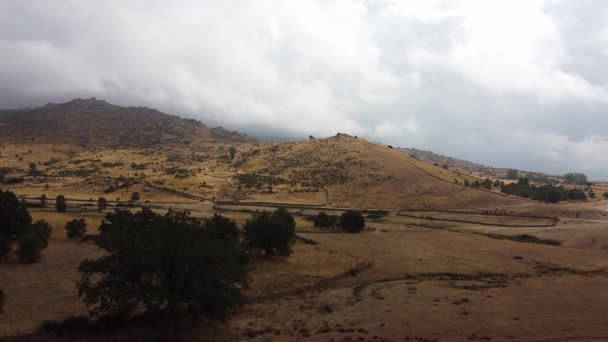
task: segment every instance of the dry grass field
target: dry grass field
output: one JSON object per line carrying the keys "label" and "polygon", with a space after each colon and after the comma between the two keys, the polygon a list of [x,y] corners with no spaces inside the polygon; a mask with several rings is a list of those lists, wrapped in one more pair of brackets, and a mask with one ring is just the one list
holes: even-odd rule
{"label": "dry grass field", "polygon": [[[255,258],[251,287],[245,291],[249,303],[227,322],[204,322],[181,331],[187,340],[206,341],[205,336],[222,336],[235,341],[503,341],[608,340],[608,326],[604,313],[608,303],[608,203],[604,200],[549,205],[507,196],[494,190],[484,191],[456,184],[475,177],[420,161],[393,149],[341,134],[336,137],[281,144],[241,142],[230,145],[210,143],[191,148],[127,149],[82,149],[56,145],[1,145],[0,163],[9,178],[24,178],[21,182],[3,185],[26,200],[34,219],[46,219],[54,229],[48,247],[37,264],[21,264],[12,257],[0,263],[0,287],[8,294],[4,313],[0,317],[0,336],[20,336],[17,340],[90,340],[96,337],[84,334],[61,336],[34,332],[46,320],[58,320],[87,313],[75,290],[79,262],[102,253],[93,243],[67,240],[63,227],[71,218],[85,218],[93,235],[105,214],[119,205],[128,207],[131,194],[137,191],[142,198],[133,203],[133,211],[144,205],[161,212],[170,208],[190,210],[194,216],[205,218],[219,212],[241,225],[257,210],[270,210],[284,204],[296,218],[298,239],[290,258]],[[335,215],[348,208],[387,210],[386,215],[367,219],[367,228],[359,235],[317,229],[304,217],[324,210]],[[98,340],[149,340],[154,335],[144,330],[125,330],[97,336]],[[54,198],[61,193],[67,197],[69,208],[65,214],[54,211]],[[97,197],[105,197],[110,205],[101,214],[96,208]],[[45,208],[35,207],[43,193],[50,199]],[[235,159],[230,158],[227,145],[237,148]],[[600,184],[594,191],[599,194],[605,186]],[[35,173],[29,163],[36,163]]]}

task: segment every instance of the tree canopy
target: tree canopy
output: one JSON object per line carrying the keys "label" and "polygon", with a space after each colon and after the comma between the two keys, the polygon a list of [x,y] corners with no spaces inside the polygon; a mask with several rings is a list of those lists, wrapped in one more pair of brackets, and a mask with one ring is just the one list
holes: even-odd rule
{"label": "tree canopy", "polygon": [[116,209],[113,213],[109,213],[100,227],[99,246],[107,251],[100,259],[84,261],[80,266],[81,278],[77,285],[81,299],[90,307],[93,314],[110,314],[129,315],[142,306],[150,311],[167,311],[170,318],[182,312],[194,315],[223,316],[242,303],[241,289],[247,282],[248,265],[240,248],[238,237],[224,218],[216,217],[207,223],[191,216],[188,211],[170,211],[162,215],[147,209],[134,213],[128,210]]}
{"label": "tree canopy", "polygon": [[563,176],[565,181],[568,184],[582,185],[586,185],[588,182],[587,177],[585,174],[579,173],[567,173]]}
{"label": "tree canopy", "polygon": [[296,225],[294,219],[285,208],[278,208],[275,212],[271,213],[264,211],[260,213],[255,213],[252,218],[245,223],[244,228],[244,246],[248,249],[253,250],[255,249],[263,251],[266,256],[289,256],[292,251],[291,247],[295,240],[295,229]]}
{"label": "tree canopy", "polygon": [[364,229],[365,225],[365,219],[360,211],[356,211],[350,210],[343,213],[340,217],[339,226],[343,229],[348,232],[355,233],[359,232]]}
{"label": "tree canopy", "polygon": [[51,228],[47,222],[43,220],[32,222],[32,219],[24,204],[18,200],[15,194],[9,191],[4,191],[0,190],[0,258],[6,256],[11,252],[14,242],[19,242],[19,248],[16,253],[19,258],[23,261],[34,262],[39,259],[41,250],[48,246],[48,240],[51,232]]}
{"label": "tree canopy", "polygon": [[573,189],[567,189],[562,186],[547,185],[547,184],[538,186],[530,184],[528,178],[520,178],[518,182],[501,186],[501,192],[526,198],[529,198],[533,200],[555,203],[567,200],[586,200],[587,196],[583,190],[577,188]]}

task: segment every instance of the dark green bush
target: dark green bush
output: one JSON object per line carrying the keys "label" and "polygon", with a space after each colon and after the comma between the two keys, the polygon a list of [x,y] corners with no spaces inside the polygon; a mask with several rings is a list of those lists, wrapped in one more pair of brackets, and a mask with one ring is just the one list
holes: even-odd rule
{"label": "dark green bush", "polygon": [[247,249],[263,251],[266,256],[289,256],[292,251],[291,247],[295,239],[295,220],[285,208],[280,208],[271,214],[265,211],[253,214],[253,217],[244,224],[244,245]]}
{"label": "dark green bush", "polygon": [[362,214],[358,211],[349,210],[343,213],[340,217],[339,225],[344,231],[352,233],[357,233],[365,228],[365,219]]}
{"label": "dark green bush", "polygon": [[66,236],[70,239],[84,239],[87,229],[87,224],[85,218],[76,218],[66,223],[65,228],[66,232]]}

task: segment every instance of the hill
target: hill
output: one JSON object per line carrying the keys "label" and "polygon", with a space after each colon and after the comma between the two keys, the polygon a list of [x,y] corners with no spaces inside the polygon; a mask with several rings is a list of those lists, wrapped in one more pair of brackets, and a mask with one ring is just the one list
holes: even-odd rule
{"label": "hill", "polygon": [[[465,160],[439,154],[429,151],[421,150],[413,148],[396,148],[400,151],[423,161],[438,166],[446,166],[450,169],[453,169],[462,172],[468,173],[478,178],[490,178],[507,179],[506,175],[509,168],[504,168],[489,166]],[[552,183],[562,181],[564,177],[538,172],[524,171],[520,170],[520,175],[539,182],[548,183]]]}
{"label": "hill", "polygon": [[[263,149],[255,149],[243,152],[237,161],[240,165],[239,172],[242,185],[240,192],[256,199],[274,200],[279,201],[298,197],[297,193],[306,193],[317,190],[324,191],[326,204],[339,207],[402,209],[413,208],[440,208],[473,207],[512,204],[520,201],[491,191],[483,191],[458,185],[468,176],[453,170],[445,170],[440,167],[421,162],[394,149],[342,134],[334,137],[279,144]],[[250,186],[250,190],[244,189],[248,179],[243,180],[243,175],[248,175],[250,182],[253,178],[258,182]],[[279,192],[274,193],[264,191],[269,185]]]}
{"label": "hill", "polygon": [[153,147],[161,145],[199,145],[205,142],[250,142],[254,140],[243,134],[228,131],[222,128],[211,128],[198,121],[163,113],[155,109],[144,107],[123,107],[111,104],[105,101],[91,98],[89,99],[77,99],[61,104],[50,104],[40,107],[0,111],[0,142],[8,143],[51,144],[65,144],[89,148],[100,148]]}
{"label": "hill", "polygon": [[65,194],[73,198],[89,199],[104,196],[125,200],[132,191],[145,192],[144,199],[153,201],[202,200],[248,203],[256,202],[301,204],[347,208],[402,209],[486,207],[512,204],[521,201],[494,191],[464,187],[465,180],[475,180],[468,173],[453,169],[445,169],[386,146],[342,134],[329,138],[277,143],[256,141],[243,134],[209,127],[198,121],[165,114],[147,107],[122,107],[92,98],[74,100],[67,103],[0,112],[0,141],[6,145],[0,149],[0,159],[6,179],[18,183],[18,193],[28,196],[40,196],[41,187],[46,187],[46,195]]}

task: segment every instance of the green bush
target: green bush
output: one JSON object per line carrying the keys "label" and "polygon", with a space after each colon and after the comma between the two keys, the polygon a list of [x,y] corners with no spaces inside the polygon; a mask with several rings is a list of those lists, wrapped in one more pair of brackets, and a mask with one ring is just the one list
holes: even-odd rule
{"label": "green bush", "polygon": [[235,307],[242,303],[241,289],[247,282],[248,267],[238,239],[230,234],[221,234],[223,238],[216,238],[205,222],[191,216],[188,211],[168,211],[164,216],[146,208],[138,212],[120,209],[108,214],[100,227],[99,246],[107,252],[99,259],[83,261],[80,266],[81,278],[77,285],[79,295],[94,314],[114,315],[125,317],[143,308],[150,312],[165,312],[169,318],[177,318],[182,312],[193,315],[225,316]]}
{"label": "green bush", "polygon": [[66,223],[65,228],[66,232],[66,236],[70,239],[84,239],[87,229],[87,224],[85,218],[76,218]]}
{"label": "green bush", "polygon": [[56,199],[56,203],[55,207],[58,212],[66,212],[67,210],[67,204],[65,196],[61,195],[58,195]]}
{"label": "green bush", "polygon": [[19,248],[16,252],[17,256],[23,261],[28,262],[35,262],[39,260],[41,251],[43,248],[43,244],[39,236],[35,232],[31,231],[21,238]]}
{"label": "green bush", "polygon": [[295,243],[295,221],[291,214],[284,208],[280,208],[271,214],[268,212],[254,213],[252,219],[247,221],[244,226],[244,245],[247,249],[263,251],[265,256],[289,256],[292,252],[291,246]]}
{"label": "green bush", "polygon": [[313,223],[314,221],[314,226],[318,228],[333,228],[337,226],[339,220],[339,216],[335,215],[329,215],[323,211],[321,211],[317,215],[312,217]]}
{"label": "green bush", "polygon": [[357,233],[365,228],[365,219],[362,214],[358,211],[349,210],[343,213],[340,217],[339,226],[347,232],[353,233]]}

